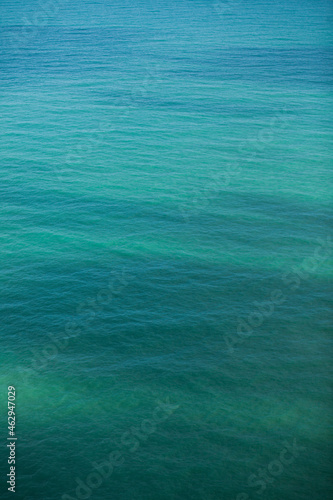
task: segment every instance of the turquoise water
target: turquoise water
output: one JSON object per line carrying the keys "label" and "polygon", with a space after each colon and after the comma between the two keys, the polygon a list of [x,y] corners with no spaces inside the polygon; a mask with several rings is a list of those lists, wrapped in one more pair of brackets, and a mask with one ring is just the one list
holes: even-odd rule
{"label": "turquoise water", "polygon": [[[323,500],[332,497],[330,358],[331,239],[330,172],[332,141],[332,2],[320,0],[189,1],[38,1],[6,0],[1,4],[1,251],[1,400],[2,404],[1,497],[28,500],[92,499],[97,500]],[[7,386],[16,386],[17,441],[16,496],[7,491]]]}

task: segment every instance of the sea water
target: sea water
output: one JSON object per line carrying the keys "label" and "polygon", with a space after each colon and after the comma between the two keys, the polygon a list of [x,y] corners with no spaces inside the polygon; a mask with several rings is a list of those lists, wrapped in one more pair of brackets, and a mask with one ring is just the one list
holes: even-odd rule
{"label": "sea water", "polygon": [[5,481],[8,471],[7,386],[16,388],[16,498],[22,500],[92,499],[97,500],[321,500],[331,498],[331,403],[329,393],[330,260],[332,253],[329,170],[332,144],[332,3],[328,0],[114,0],[109,2],[100,0],[1,0],[1,252],[1,399],[3,403],[1,464],[2,498],[14,498]]}

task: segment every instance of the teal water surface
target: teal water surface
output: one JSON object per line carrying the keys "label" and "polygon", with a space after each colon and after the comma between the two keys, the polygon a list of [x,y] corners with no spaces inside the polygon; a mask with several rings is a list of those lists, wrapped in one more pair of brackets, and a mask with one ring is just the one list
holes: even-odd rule
{"label": "teal water surface", "polygon": [[[3,0],[1,7],[1,188],[1,364],[2,444],[0,461],[2,497],[26,500],[256,500],[320,500],[332,498],[330,366],[331,233],[330,176],[332,141],[332,3],[328,0],[165,0],[101,1],[86,0]],[[16,494],[7,491],[7,386],[16,387]]]}

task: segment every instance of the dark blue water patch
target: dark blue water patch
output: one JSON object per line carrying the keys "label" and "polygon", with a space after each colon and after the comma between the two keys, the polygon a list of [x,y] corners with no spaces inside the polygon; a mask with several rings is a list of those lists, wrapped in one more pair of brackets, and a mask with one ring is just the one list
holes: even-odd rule
{"label": "dark blue water patch", "polygon": [[280,84],[287,87],[294,84],[303,87],[311,87],[316,84],[320,87],[329,86],[332,82],[332,50],[328,48],[314,48],[296,49],[292,47],[288,49],[243,47],[239,48],[230,47],[226,50],[222,50],[219,56],[212,57],[209,53],[204,57],[192,58],[185,55],[169,57],[170,62],[174,65],[174,69],[165,72],[168,76],[179,77],[184,77],[192,79],[208,79],[224,81],[232,78],[237,79],[241,78],[245,81],[260,81],[264,83],[271,83]]}

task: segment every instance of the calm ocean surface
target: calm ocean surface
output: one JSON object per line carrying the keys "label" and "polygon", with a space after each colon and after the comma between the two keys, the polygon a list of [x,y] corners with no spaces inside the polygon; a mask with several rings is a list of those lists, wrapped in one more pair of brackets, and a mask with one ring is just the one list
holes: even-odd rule
{"label": "calm ocean surface", "polygon": [[[24,500],[327,500],[332,496],[332,410],[330,391],[330,263],[332,252],[329,171],[332,147],[332,40],[333,4],[328,0],[163,0],[40,0],[2,0],[0,28],[1,224],[1,434],[1,498]],[[16,496],[7,490],[7,386],[16,387]]]}

